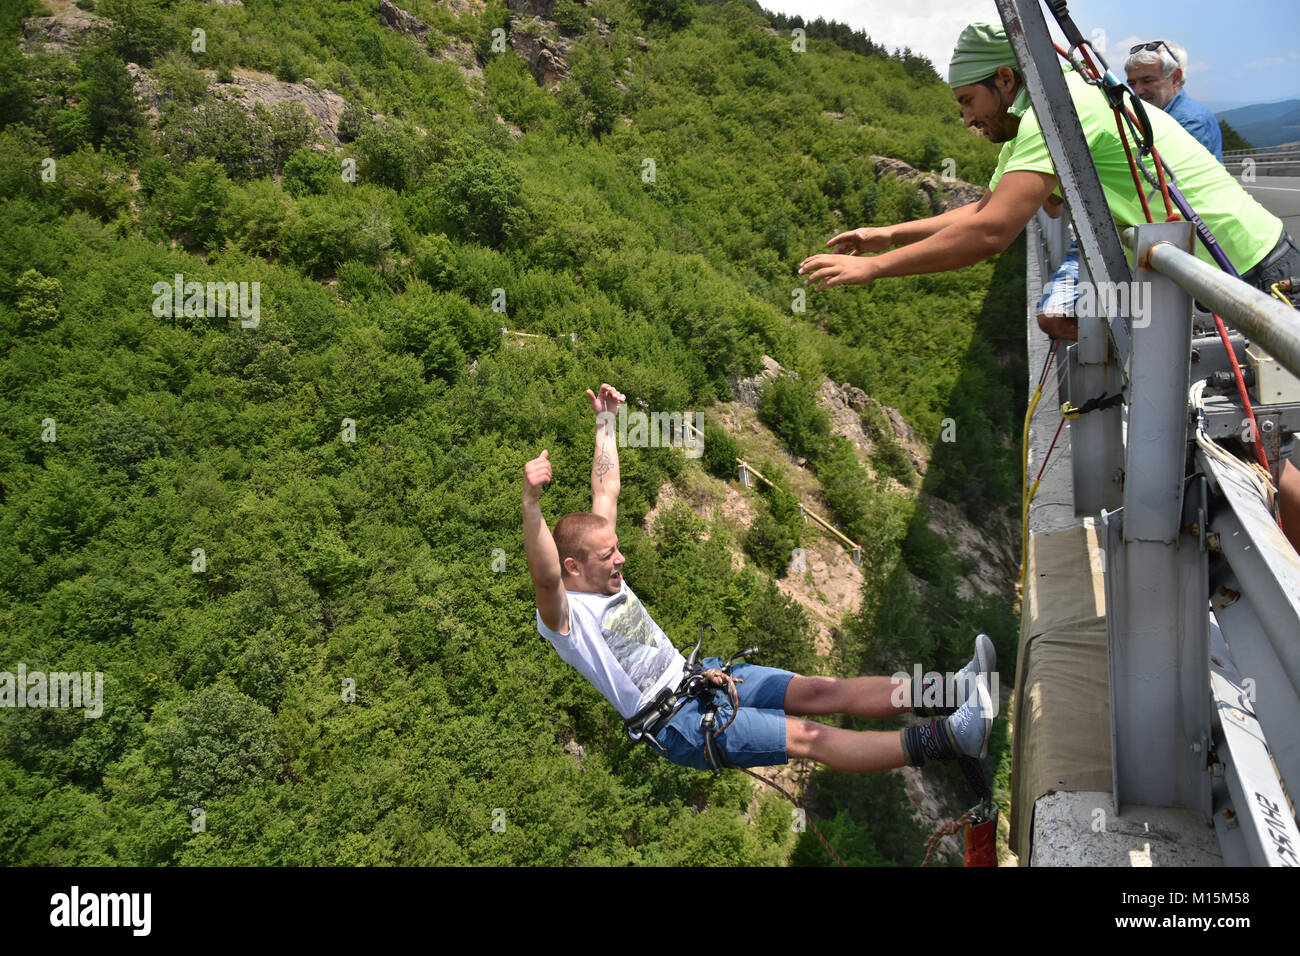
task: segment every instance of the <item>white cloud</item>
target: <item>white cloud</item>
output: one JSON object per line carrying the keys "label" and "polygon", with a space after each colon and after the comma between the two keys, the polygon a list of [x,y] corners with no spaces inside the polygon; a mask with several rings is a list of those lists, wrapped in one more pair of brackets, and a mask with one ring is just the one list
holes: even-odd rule
{"label": "white cloud", "polygon": [[874,0],[826,0],[816,3],[805,0],[759,0],[769,10],[802,15],[806,21],[820,17],[845,23],[866,33],[873,42],[883,44],[892,49],[906,46],[929,59],[941,75],[946,75],[953,48],[962,29],[970,22],[981,20],[1000,22],[993,0],[928,0],[923,4],[905,5],[896,1]]}
{"label": "white cloud", "polygon": [[1286,62],[1286,58],[1279,56],[1265,58],[1262,60],[1252,61],[1247,64],[1248,68],[1265,68],[1279,65]]}

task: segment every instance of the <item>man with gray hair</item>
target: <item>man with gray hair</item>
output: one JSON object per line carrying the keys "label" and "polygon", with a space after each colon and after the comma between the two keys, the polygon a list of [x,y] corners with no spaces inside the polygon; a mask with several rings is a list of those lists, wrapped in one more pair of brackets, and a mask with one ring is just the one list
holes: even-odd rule
{"label": "man with gray hair", "polygon": [[1187,57],[1185,49],[1172,41],[1157,40],[1132,46],[1125,64],[1128,84],[1141,99],[1165,111],[1204,146],[1218,161],[1222,162],[1222,135],[1218,121],[1209,109],[1188,97],[1184,91]]}

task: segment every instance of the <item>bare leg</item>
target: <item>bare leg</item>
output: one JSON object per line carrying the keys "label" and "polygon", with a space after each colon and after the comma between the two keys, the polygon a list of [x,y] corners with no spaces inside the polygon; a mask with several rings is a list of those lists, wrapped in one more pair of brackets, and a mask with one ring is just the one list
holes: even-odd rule
{"label": "bare leg", "polygon": [[911,679],[897,681],[888,677],[861,677],[844,679],[796,676],[788,683],[783,705],[785,713],[798,716],[837,714],[874,718],[890,718],[911,712]]}
{"label": "bare leg", "polygon": [[833,769],[849,772],[866,773],[891,769],[906,766],[906,759],[898,731],[864,732],[840,729],[787,716],[786,748],[789,759],[810,758],[818,761]]}

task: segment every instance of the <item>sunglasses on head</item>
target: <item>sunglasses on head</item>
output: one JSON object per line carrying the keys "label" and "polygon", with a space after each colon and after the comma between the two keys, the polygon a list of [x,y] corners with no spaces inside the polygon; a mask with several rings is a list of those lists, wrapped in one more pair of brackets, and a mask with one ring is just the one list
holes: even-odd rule
{"label": "sunglasses on head", "polygon": [[1178,58],[1168,46],[1166,42],[1161,40],[1138,44],[1130,48],[1130,55],[1143,51],[1157,52],[1162,45],[1166,50],[1176,63]]}

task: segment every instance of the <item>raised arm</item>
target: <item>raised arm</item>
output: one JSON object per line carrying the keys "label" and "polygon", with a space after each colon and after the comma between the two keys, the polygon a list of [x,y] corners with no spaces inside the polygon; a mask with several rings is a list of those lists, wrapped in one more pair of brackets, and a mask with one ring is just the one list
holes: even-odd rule
{"label": "raised arm", "polygon": [[525,547],[530,575],[534,585],[538,608],[544,623],[553,630],[567,635],[569,612],[566,593],[562,584],[561,568],[557,547],[541,513],[540,498],[542,492],[551,479],[552,473],[547,451],[543,450],[540,456],[526,463],[522,499]]}
{"label": "raised arm", "polygon": [[613,529],[616,522],[617,500],[621,485],[615,423],[618,409],[626,397],[612,386],[602,383],[599,393],[587,392],[597,419],[591,480],[592,494],[592,512],[605,518]]}

